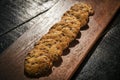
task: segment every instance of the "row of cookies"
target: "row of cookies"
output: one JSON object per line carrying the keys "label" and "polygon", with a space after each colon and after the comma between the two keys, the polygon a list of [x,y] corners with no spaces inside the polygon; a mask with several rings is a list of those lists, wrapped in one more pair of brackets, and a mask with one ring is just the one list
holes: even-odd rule
{"label": "row of cookies", "polygon": [[69,11],[65,12],[60,21],[51,27],[51,28],[48,33],[44,35],[34,47],[27,55],[25,59],[24,68],[26,73],[31,76],[45,75],[52,67],[54,62],[58,60],[59,60],[60,56],[61,57],[63,50],[67,48],[70,42],[74,40],[76,37],[81,27],[85,26],[87,24],[89,16],[94,13],[93,12],[92,7],[90,5],[83,3],[78,3],[71,7]]}

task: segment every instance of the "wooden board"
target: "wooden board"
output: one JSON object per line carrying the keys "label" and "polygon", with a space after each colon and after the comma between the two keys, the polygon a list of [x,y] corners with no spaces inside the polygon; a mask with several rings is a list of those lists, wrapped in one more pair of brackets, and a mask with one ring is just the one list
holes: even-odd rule
{"label": "wooden board", "polygon": [[[87,24],[89,25],[82,29],[81,29],[76,40],[75,40],[70,44],[69,48],[64,51],[63,54],[61,62],[58,65],[54,66],[53,70],[52,70],[51,74],[46,77],[41,77],[36,79],[32,79],[25,76],[24,73],[24,59],[28,51],[33,47],[34,43],[38,41],[49,29],[54,23],[60,20],[60,18],[64,12],[70,8],[71,6],[72,5],[78,1],[80,0],[59,0],[59,2],[51,9],[46,13],[41,15],[41,18],[25,33],[14,43],[6,50],[0,55],[0,80],[69,80],[73,74],[77,69],[80,64],[84,59],[86,55],[87,55],[89,51],[95,43],[96,41],[100,36],[114,15],[118,8],[119,8],[120,4],[119,0],[113,1],[115,0],[101,0],[100,2],[97,0],[92,0],[94,1],[89,0],[83,1],[92,5],[95,11],[95,12],[94,16],[90,17],[89,23]],[[83,2],[82,0],[81,2]]]}
{"label": "wooden board", "polygon": [[100,38],[92,48],[89,52],[89,53],[84,60],[75,73],[72,77],[71,80],[120,80],[120,9],[119,9],[110,23],[105,30],[103,34]]}

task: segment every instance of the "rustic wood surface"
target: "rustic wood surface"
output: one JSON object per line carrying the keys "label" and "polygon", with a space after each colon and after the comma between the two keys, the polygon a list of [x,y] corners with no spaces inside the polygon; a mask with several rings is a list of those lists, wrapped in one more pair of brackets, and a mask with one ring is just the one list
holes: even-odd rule
{"label": "rustic wood surface", "polygon": [[58,0],[38,0],[40,1],[36,0],[0,0],[0,53],[10,45],[19,37],[27,30],[40,18],[39,15],[44,13],[48,11],[54,4],[58,2]]}
{"label": "rustic wood surface", "polygon": [[39,0],[41,1],[35,0],[10,0],[4,1],[6,0],[1,0],[0,3],[0,19],[1,17],[0,22],[0,27],[1,25],[0,30],[0,36],[4,34],[10,30],[15,28],[22,24],[23,24],[33,18],[41,13],[46,11],[47,10],[52,6],[53,6],[54,3],[58,1],[56,0]]}
{"label": "rustic wood surface", "polygon": [[[88,26],[87,26],[83,29],[80,30],[82,31],[78,34],[78,38],[70,44],[69,48],[65,50],[63,54],[61,63],[60,64],[55,66],[53,69],[52,73],[46,77],[41,77],[37,79],[41,80],[64,80],[70,79],[70,78],[76,70],[87,54],[90,49],[91,49],[93,45],[100,36],[100,35],[104,30],[111,19],[117,10],[119,6],[119,2],[118,0],[114,1],[110,0],[111,1],[107,0],[106,1],[102,0],[100,2],[96,0],[93,1],[87,0],[83,2],[89,3],[92,5],[95,11],[95,12],[94,16],[90,17],[90,20]],[[41,37],[41,36],[45,34],[54,23],[58,21],[64,12],[69,9],[69,7],[75,3],[77,1],[73,0],[61,0],[51,9],[46,13],[41,15],[40,14],[41,18],[25,33],[14,43],[6,50],[0,55],[0,67],[1,65],[0,71],[1,79],[10,80],[30,80],[30,78],[28,78],[23,74],[24,72],[23,68],[24,58],[28,51],[32,48],[36,41],[38,41]],[[36,78],[35,80],[37,80]],[[110,5],[112,6],[109,6]]]}

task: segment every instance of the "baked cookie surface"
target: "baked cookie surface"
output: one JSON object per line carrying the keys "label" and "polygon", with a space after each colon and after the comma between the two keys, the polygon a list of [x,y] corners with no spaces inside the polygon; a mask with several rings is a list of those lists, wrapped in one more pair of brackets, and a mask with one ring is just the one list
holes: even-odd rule
{"label": "baked cookie surface", "polygon": [[68,47],[70,42],[74,40],[79,32],[80,28],[86,25],[88,21],[90,15],[93,14],[93,10],[91,6],[87,4],[83,3],[78,3],[71,7],[70,10],[66,11],[63,15],[60,21],[52,26],[48,33],[43,36],[36,44],[32,50],[28,53],[25,59],[24,66],[25,73],[30,76],[35,77],[39,75],[41,76],[42,75],[46,74],[51,70],[53,65],[55,61],[59,60],[59,59],[62,55],[63,50],[64,50]]}

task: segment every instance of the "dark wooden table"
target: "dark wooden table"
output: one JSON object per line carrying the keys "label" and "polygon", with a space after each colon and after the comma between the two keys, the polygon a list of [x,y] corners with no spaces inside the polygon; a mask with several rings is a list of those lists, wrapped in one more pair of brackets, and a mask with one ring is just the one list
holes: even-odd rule
{"label": "dark wooden table", "polygon": [[[78,69],[74,75],[71,80],[120,80],[120,8],[110,23],[107,27],[107,28],[103,33],[101,37],[94,46]],[[5,50],[25,32],[29,29],[30,29],[33,24],[39,19],[41,14],[43,14],[49,10],[56,2],[57,4],[57,0],[40,0],[39,2],[36,0],[14,0],[1,0],[0,3],[0,53],[1,53]],[[3,76],[0,75],[0,80],[3,80]],[[51,3],[53,4],[50,4]],[[27,8],[29,9],[26,9]]]}

